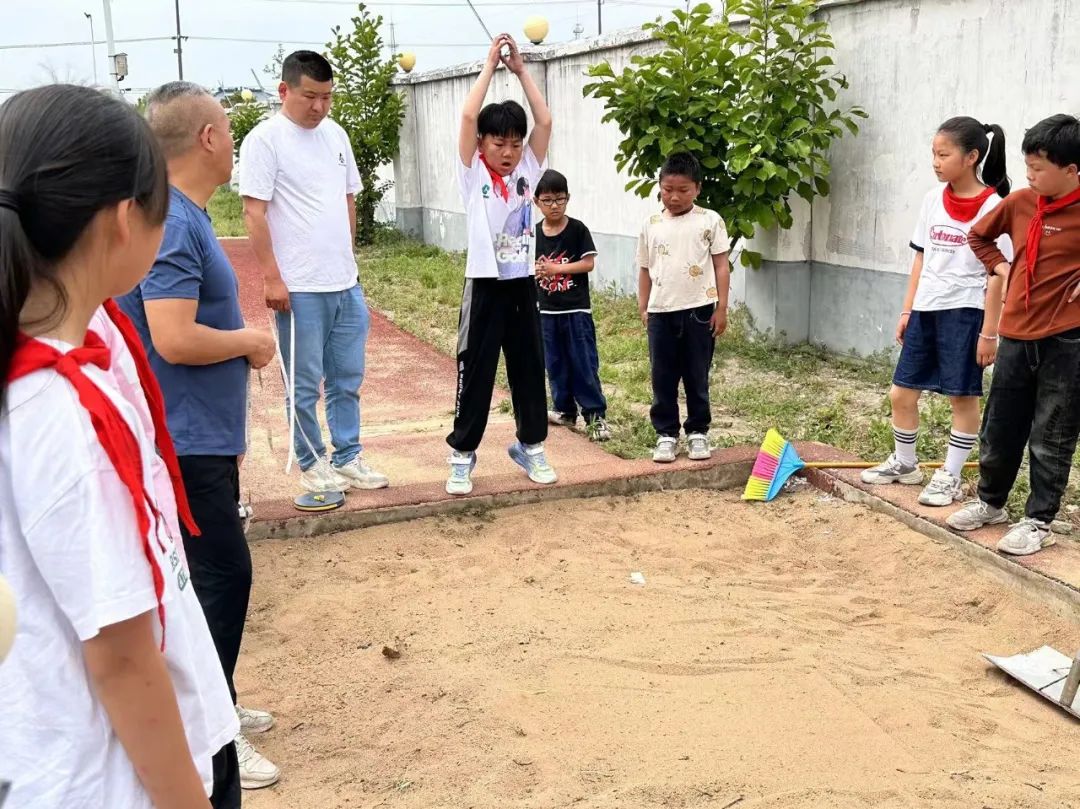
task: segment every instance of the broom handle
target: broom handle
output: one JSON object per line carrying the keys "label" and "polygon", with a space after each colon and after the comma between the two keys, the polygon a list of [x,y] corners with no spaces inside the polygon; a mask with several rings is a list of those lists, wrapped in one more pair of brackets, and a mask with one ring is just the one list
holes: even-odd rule
{"label": "broom handle", "polygon": [[[871,468],[879,464],[868,462],[810,462],[804,464],[804,468],[817,469],[864,469]],[[930,462],[918,464],[923,468],[939,468],[943,466],[943,462]],[[976,462],[964,463],[964,468],[969,469],[976,469],[980,465]]]}

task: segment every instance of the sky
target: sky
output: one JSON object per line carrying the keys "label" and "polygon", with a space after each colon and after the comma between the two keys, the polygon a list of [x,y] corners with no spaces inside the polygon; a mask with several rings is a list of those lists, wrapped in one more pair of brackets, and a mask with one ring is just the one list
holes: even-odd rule
{"label": "sky", "polygon": [[[348,0],[179,0],[183,46],[184,78],[212,87],[257,86],[252,70],[269,90],[274,84],[262,70],[282,42],[287,51],[302,48],[321,49],[334,25],[348,26],[357,4]],[[52,81],[92,83],[109,81],[103,5],[108,0],[0,0],[0,101],[16,91]],[[415,72],[483,59],[488,47],[485,33],[466,3],[453,0],[386,0],[367,4],[370,11],[384,17],[383,36],[389,43],[392,24],[399,51],[411,51],[418,57]],[[117,51],[128,53],[129,77],[120,85],[134,97],[179,75],[174,40],[160,38],[176,36],[176,0],[110,0]],[[582,38],[597,34],[597,0],[473,0],[478,12],[493,35],[504,30],[521,39],[524,20],[533,13],[547,17],[551,27],[548,44],[573,40],[575,25],[583,27]],[[686,3],[673,0],[604,0],[602,10],[604,34],[639,25]],[[91,46],[91,21],[97,45]],[[53,43],[77,43],[58,47],[47,47]],[[120,42],[128,38],[151,41]]]}

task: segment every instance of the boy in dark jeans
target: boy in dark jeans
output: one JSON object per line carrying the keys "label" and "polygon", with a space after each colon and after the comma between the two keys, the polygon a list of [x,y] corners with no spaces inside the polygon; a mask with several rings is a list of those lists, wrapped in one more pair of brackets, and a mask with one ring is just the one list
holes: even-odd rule
{"label": "boy in dark jeans", "polygon": [[[1030,188],[1014,192],[970,230],[969,245],[990,272],[1006,278],[1007,292],[998,331],[1000,340],[991,388],[982,424],[978,499],[948,518],[949,525],[961,531],[1009,521],[1004,507],[1022,462],[1025,443],[1030,454],[1030,489],[1025,518],[1013,526],[997,545],[1000,552],[1028,556],[1055,542],[1050,529],[1067,484],[1080,426],[1080,179],[1080,121],[1070,115],[1055,115],[1028,129],[1022,145]],[[999,235],[1010,235],[1016,257],[1011,267],[994,242]]]}
{"label": "boy in dark jeans", "polygon": [[686,395],[687,417],[683,425],[687,439],[688,458],[702,461],[712,456],[707,434],[710,425],[709,376],[716,337],[726,330],[730,278],[728,233],[719,214],[694,204],[701,190],[702,169],[692,154],[671,154],[660,171],[660,195],[664,210],[646,219],[638,244],[639,284],[639,311],[648,334],[653,394],[651,420],[658,437],[652,460],[666,464],[676,460],[679,431],[678,387],[681,381]]}
{"label": "boy in dark jeans", "polygon": [[592,318],[588,274],[594,269],[596,250],[589,230],[582,222],[565,215],[569,198],[567,179],[561,173],[548,169],[537,184],[535,198],[545,218],[535,226],[536,262],[535,271],[544,339],[545,361],[555,409],[547,415],[552,424],[569,427],[576,425],[579,406],[591,440],[604,441],[611,437],[606,420],[606,402],[598,374],[599,361],[594,323]]}

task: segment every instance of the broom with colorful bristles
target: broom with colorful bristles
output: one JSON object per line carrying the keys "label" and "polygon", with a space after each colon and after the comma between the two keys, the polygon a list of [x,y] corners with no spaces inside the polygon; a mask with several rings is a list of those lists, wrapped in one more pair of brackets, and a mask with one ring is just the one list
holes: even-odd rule
{"label": "broom with colorful bristles", "polygon": [[[833,469],[866,469],[877,465],[869,462],[805,462],[799,456],[793,445],[782,437],[775,429],[770,428],[759,451],[742,499],[768,502],[775,498],[792,475],[804,468]],[[924,468],[937,468],[944,465],[940,462],[919,464]],[[978,463],[967,463],[964,468],[976,468]]]}

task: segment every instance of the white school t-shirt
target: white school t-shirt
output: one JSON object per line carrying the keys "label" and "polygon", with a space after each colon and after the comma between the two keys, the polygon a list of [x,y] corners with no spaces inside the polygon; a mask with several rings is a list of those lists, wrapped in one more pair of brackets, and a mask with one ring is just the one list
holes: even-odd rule
{"label": "white school t-shirt", "polygon": [[348,136],[339,124],[327,117],[315,129],[307,129],[294,123],[282,112],[255,126],[242,142],[239,159],[239,194],[268,202],[267,217],[274,253],[283,280],[290,292],[338,292],[357,285],[357,270],[345,195],[358,193],[362,185]]}
{"label": "white school t-shirt", "polygon": [[[152,804],[88,679],[81,646],[103,628],[149,612],[159,641],[160,627],[150,565],[144,555],[130,497],[98,441],[88,415],[70,384],[51,369],[30,374],[9,385],[0,415],[0,566],[15,592],[18,615],[17,633],[11,654],[0,669],[0,779],[13,782],[5,809],[152,809]],[[165,662],[173,684],[189,747],[208,796],[213,786],[211,757],[232,740],[240,728],[217,655],[178,548],[179,539],[171,488],[163,489],[154,462],[155,450],[142,425],[147,419],[119,388],[118,375],[138,390],[133,362],[125,350],[113,353],[118,362],[107,371],[88,364],[81,369],[113,401],[140,444],[145,483],[164,516],[151,543],[164,577],[166,629]],[[98,333],[108,345],[123,344],[122,336]],[[71,346],[52,342],[62,352]]]}
{"label": "white school t-shirt", "polygon": [[[952,218],[945,209],[944,198],[945,184],[933,189],[925,196],[911,241],[911,248],[923,253],[923,267],[912,308],[917,311],[938,311],[960,308],[984,308],[986,287],[988,276],[985,268],[967,245],[967,238],[971,227],[1000,203],[1002,198],[994,193],[985,200],[976,217],[968,222],[960,222]],[[1012,257],[1011,241],[1007,235],[999,238],[997,244],[1010,261]]]}
{"label": "white school t-shirt", "polygon": [[645,220],[638,240],[637,257],[638,266],[648,269],[652,285],[646,311],[653,313],[680,311],[715,303],[718,299],[712,257],[729,252],[729,239],[725,224],[718,213],[695,205],[692,210],[680,216],[673,216],[666,211],[652,215]]}
{"label": "white school t-shirt", "polygon": [[467,249],[466,278],[498,278],[503,280],[531,276],[534,270],[530,246],[532,233],[532,202],[536,185],[547,167],[547,162],[540,164],[531,148],[526,144],[520,162],[512,174],[504,178],[508,192],[508,200],[496,192],[492,178],[478,151],[474,155],[471,165],[466,166],[459,157],[455,159],[460,189],[467,216]]}

